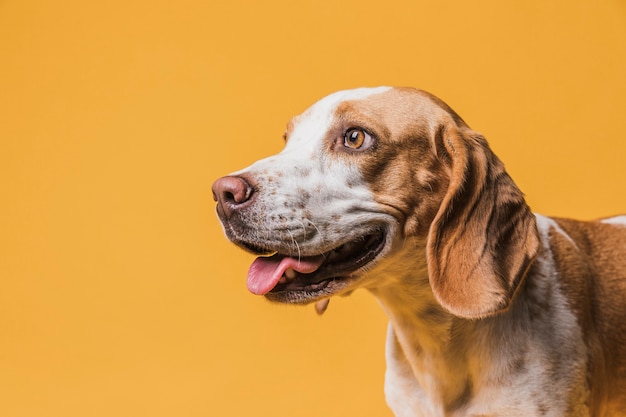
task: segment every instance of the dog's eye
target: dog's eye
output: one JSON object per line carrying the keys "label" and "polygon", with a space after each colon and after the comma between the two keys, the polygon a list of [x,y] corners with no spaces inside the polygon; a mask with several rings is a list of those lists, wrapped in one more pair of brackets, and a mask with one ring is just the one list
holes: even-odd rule
{"label": "dog's eye", "polygon": [[345,132],[344,139],[344,145],[349,148],[354,149],[358,149],[369,146],[372,140],[370,135],[362,129],[358,128],[352,128]]}

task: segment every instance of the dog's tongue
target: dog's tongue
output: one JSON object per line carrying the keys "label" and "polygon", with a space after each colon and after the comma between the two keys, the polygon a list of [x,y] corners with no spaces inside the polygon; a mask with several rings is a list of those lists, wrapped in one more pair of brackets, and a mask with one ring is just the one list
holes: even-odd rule
{"label": "dog's tongue", "polygon": [[287,269],[292,269],[298,273],[309,274],[317,270],[321,265],[324,259],[322,255],[311,257],[297,259],[278,255],[274,255],[270,257],[258,257],[251,265],[248,272],[247,283],[249,291],[257,295],[264,295],[271,291],[277,284]]}

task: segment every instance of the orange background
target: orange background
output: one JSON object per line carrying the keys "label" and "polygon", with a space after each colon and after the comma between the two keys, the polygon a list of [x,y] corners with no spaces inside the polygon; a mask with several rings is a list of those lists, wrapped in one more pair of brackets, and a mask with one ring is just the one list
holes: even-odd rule
{"label": "orange background", "polygon": [[546,214],[590,218],[626,212],[626,136],[624,129],[626,102],[626,4],[623,0],[501,1],[364,0],[172,1],[139,0],[38,2],[29,0],[0,0],[0,416],[270,416],[389,416],[383,393],[385,318],[374,299],[362,290],[347,298],[333,300],[325,316],[318,318],[312,308],[276,306],[246,292],[245,274],[252,258],[225,241],[215,215],[210,188],[213,179],[280,150],[285,122],[324,95],[338,89],[385,84],[417,86],[437,94],[458,111],[473,128],[485,134],[536,210]]}

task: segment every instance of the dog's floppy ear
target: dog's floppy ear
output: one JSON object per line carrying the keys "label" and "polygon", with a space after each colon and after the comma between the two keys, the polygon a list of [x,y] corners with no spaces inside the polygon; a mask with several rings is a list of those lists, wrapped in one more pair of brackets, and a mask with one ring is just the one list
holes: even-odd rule
{"label": "dog's floppy ear", "polygon": [[535,218],[525,201],[522,193],[506,172],[502,163],[492,152],[483,136],[465,127],[451,124],[440,126],[435,138],[435,145],[438,156],[450,169],[450,180],[447,192],[430,228],[427,245],[427,257],[430,283],[435,296],[444,308],[456,316],[467,318],[479,318],[491,315],[508,307],[517,288],[538,252],[540,244]]}

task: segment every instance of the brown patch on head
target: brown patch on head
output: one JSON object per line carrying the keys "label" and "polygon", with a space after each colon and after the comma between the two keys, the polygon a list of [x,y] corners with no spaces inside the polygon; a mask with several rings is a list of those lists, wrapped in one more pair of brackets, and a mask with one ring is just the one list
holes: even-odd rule
{"label": "brown patch on head", "polygon": [[441,156],[436,146],[435,138],[441,123],[458,123],[465,127],[464,122],[442,102],[429,94],[415,89],[401,88],[391,90],[362,99],[343,102],[336,109],[335,126],[329,130],[327,142],[341,141],[345,132],[351,128],[362,128],[374,137],[375,143],[372,148],[359,152],[333,152],[351,163],[358,165],[365,180],[375,195],[378,202],[384,205],[404,224],[403,233],[407,236],[419,236],[425,238],[432,220],[435,216],[448,185],[449,166]]}
{"label": "brown patch on head", "polygon": [[344,152],[345,156],[358,166],[378,202],[384,205],[403,223],[405,235],[428,236],[428,263],[431,286],[438,301],[449,311],[459,316],[471,318],[489,315],[507,307],[522,278],[536,255],[540,246],[534,218],[525,202],[522,194],[505,171],[503,165],[491,151],[483,137],[469,128],[462,119],[443,102],[427,93],[412,89],[393,89],[364,99],[344,102],[336,110],[337,127],[328,134],[335,135],[352,127],[361,127],[376,137],[375,146],[361,152]]}

